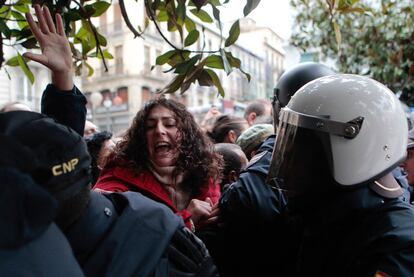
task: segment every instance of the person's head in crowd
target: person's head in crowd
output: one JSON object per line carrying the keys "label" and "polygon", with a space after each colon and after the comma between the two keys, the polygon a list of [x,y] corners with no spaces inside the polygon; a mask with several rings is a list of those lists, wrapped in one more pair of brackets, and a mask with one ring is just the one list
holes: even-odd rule
{"label": "person's head in crowd", "polygon": [[213,105],[212,105],[208,112],[206,113],[204,117],[200,123],[200,126],[204,132],[208,133],[211,132],[212,129],[217,118],[223,114],[220,111],[217,106]]}
{"label": "person's head in crowd", "polygon": [[112,133],[107,131],[104,131],[93,134],[91,137],[86,138],[87,145],[89,153],[91,157],[91,166],[92,182],[91,180],[92,185],[95,184],[99,176],[100,172],[103,168],[105,164],[107,159],[111,153],[115,146],[115,144],[112,140]]}
{"label": "person's head in crowd", "polygon": [[237,139],[236,144],[239,145],[249,160],[254,156],[261,145],[270,135],[274,134],[274,129],[273,125],[269,124],[255,124],[244,131]]}
{"label": "person's head in crowd", "polygon": [[117,145],[115,149],[116,155],[116,161],[129,167],[138,172],[142,169],[147,169],[162,177],[182,184],[184,189],[196,194],[209,185],[211,179],[215,180],[219,179],[219,166],[220,160],[208,138],[196,123],[192,115],[183,104],[171,99],[161,98],[148,101],[137,114],[122,140]]}
{"label": "person's head in crowd", "polygon": [[208,134],[212,140],[216,143],[235,143],[237,139],[244,130],[248,128],[248,125],[246,120],[242,118],[230,115],[222,115],[217,118],[213,126],[212,130]]}
{"label": "person's head in crowd", "polygon": [[238,145],[231,143],[219,143],[214,145],[216,150],[223,158],[223,162],[224,162],[222,171],[220,184],[222,191],[226,185],[231,184],[236,181],[239,177],[240,173],[246,166],[248,162],[246,156],[242,150]]}
{"label": "person's head in crowd", "polygon": [[278,125],[279,121],[279,115],[280,109],[286,106],[291,98],[301,87],[310,82],[321,77],[328,76],[336,74],[337,73],[325,65],[319,63],[311,62],[306,62],[304,63],[300,63],[285,71],[280,77],[274,90],[273,105],[273,114],[274,120],[275,130]]}
{"label": "person's head in crowd", "polygon": [[89,137],[93,135],[98,132],[99,132],[99,128],[92,122],[88,120],[85,121],[84,136],[85,138]]}
{"label": "person's head in crowd", "polygon": [[32,164],[31,168],[26,169],[35,182],[51,193],[57,200],[59,204],[58,214],[56,222],[62,230],[71,225],[81,214],[86,207],[89,200],[90,182],[90,159],[84,139],[71,129],[66,126],[61,125],[52,119],[38,113],[22,111],[15,111],[6,113],[0,114],[0,134],[8,136],[24,147],[33,152],[33,158],[25,162]]}
{"label": "person's head in crowd", "polygon": [[320,78],[302,87],[291,99],[287,106],[280,111],[280,123],[268,179],[272,185],[281,189],[287,194],[289,207],[302,212],[312,211],[312,207],[322,205],[323,200],[335,195],[340,195],[346,191],[361,188],[364,184],[380,195],[386,198],[396,198],[402,194],[402,189],[390,173],[405,157],[408,130],[405,115],[397,98],[387,87],[367,77],[349,74],[339,74]]}
{"label": "person's head in crowd", "polygon": [[407,179],[408,183],[410,186],[414,186],[414,128],[409,131],[408,137],[407,150],[407,154],[406,158],[402,164],[401,165],[407,175]]}
{"label": "person's head in crowd", "polygon": [[270,101],[265,99],[258,99],[248,104],[245,110],[244,117],[246,120],[249,126],[252,126],[253,124],[262,123],[272,122],[272,106]]}
{"label": "person's head in crowd", "polygon": [[30,107],[23,103],[18,101],[14,101],[6,104],[0,109],[0,112],[20,111],[32,111]]}

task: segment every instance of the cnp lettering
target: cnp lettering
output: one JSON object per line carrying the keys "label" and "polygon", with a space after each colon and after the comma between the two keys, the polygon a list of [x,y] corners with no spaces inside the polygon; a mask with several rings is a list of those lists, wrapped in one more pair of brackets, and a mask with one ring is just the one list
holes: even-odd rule
{"label": "cnp lettering", "polygon": [[64,174],[65,174],[74,170],[79,161],[79,159],[77,158],[75,158],[61,164],[56,165],[52,167],[52,172],[54,176],[58,176]]}

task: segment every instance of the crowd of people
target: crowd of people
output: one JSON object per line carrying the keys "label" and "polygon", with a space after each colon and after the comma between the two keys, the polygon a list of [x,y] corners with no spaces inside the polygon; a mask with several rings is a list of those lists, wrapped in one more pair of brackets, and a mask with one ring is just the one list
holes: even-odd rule
{"label": "crowd of people", "polygon": [[35,5],[37,23],[28,12],[27,21],[41,48],[41,54],[26,53],[25,57],[50,68],[52,80],[43,93],[40,113],[33,112],[21,103],[9,103],[0,111],[0,175],[3,182],[0,188],[0,234],[0,272],[2,276],[364,276],[414,276],[414,208],[411,202],[414,183],[414,133],[397,97],[387,87],[367,77],[338,73],[323,64],[303,63],[285,72],[278,81],[273,101],[259,100],[250,103],[243,118],[222,114],[214,107],[199,126],[185,106],[163,96],[148,101],[137,113],[129,129],[116,141],[110,132],[99,130],[93,123],[86,120],[86,98],[73,83],[71,53],[59,13],[54,20],[48,9]]}

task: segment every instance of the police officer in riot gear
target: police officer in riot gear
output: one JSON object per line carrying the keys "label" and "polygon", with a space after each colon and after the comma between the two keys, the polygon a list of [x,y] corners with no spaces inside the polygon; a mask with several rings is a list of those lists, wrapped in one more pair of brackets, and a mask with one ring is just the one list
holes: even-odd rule
{"label": "police officer in riot gear", "polygon": [[[297,252],[296,225],[292,230],[290,222],[285,221],[285,210],[286,202],[282,193],[266,184],[266,180],[272,155],[276,135],[272,135],[264,141],[246,168],[239,176],[239,180],[232,184],[222,195],[219,205],[222,219],[225,223],[222,229],[217,232],[221,242],[216,243],[217,237],[212,239],[204,234],[199,234],[206,243],[223,276],[266,276],[272,273],[287,276],[292,269],[292,262]],[[281,77],[275,89],[274,114],[276,118],[280,108],[286,105],[291,97],[297,90],[308,82],[320,77],[335,74],[333,70],[322,64],[314,63],[302,63],[285,72]],[[293,239],[287,239],[287,235]],[[267,255],[270,251],[273,255]],[[274,251],[277,247],[278,251]]]}
{"label": "police officer in riot gear", "polygon": [[286,107],[281,109],[279,126],[269,176],[269,183],[287,196],[289,209],[303,219],[304,226],[295,274],[299,276],[372,276],[385,273],[391,276],[414,276],[414,210],[412,206],[401,199],[402,189],[390,173],[406,156],[407,124],[404,113],[395,95],[383,85],[371,79],[357,75],[339,74],[318,79],[301,88],[292,98]]}

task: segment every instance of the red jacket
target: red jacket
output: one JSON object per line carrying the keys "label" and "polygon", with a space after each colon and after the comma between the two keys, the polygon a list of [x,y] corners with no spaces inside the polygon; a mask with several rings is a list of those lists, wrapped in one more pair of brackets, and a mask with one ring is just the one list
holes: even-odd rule
{"label": "red jacket", "polygon": [[[189,211],[185,210],[178,211],[172,200],[163,186],[154,176],[149,170],[143,170],[136,174],[132,169],[114,166],[114,167],[105,168],[102,172],[94,188],[95,189],[114,192],[134,191],[139,192],[148,197],[158,202],[164,203],[174,211],[174,212],[182,217],[186,225],[191,229],[191,214]],[[214,183],[211,179],[209,186],[198,195],[192,198],[199,199],[204,201],[208,196],[214,204],[217,203],[220,197],[220,187],[218,183]]]}

